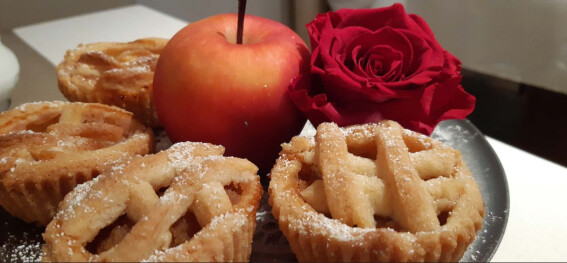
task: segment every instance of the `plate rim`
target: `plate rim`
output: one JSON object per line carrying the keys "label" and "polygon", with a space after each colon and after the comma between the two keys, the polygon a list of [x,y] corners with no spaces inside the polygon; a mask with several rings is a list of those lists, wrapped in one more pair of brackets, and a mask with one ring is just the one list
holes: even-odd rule
{"label": "plate rim", "polygon": [[[463,125],[472,130],[479,135],[481,139],[477,141],[482,143],[483,147],[493,156],[495,157],[494,159],[496,167],[501,175],[502,185],[506,191],[503,195],[501,192],[499,197],[504,199],[504,204],[507,212],[503,213],[505,216],[502,217],[502,225],[501,230],[495,238],[495,245],[490,249],[492,250],[477,261],[482,262],[490,262],[498,249],[501,243],[506,231],[508,223],[510,211],[510,195],[509,186],[506,173],[498,155],[492,146],[488,141],[485,134],[480,131],[470,120],[466,119],[452,119],[440,122],[438,125],[446,126],[453,125]],[[487,216],[485,212],[485,217],[483,221],[485,220]]]}

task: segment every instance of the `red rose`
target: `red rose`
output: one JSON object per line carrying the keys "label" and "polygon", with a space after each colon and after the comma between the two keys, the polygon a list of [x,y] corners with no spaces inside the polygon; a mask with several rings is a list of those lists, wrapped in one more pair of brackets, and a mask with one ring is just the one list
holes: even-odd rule
{"label": "red rose", "polygon": [[307,25],[309,31],[312,53],[311,63],[312,69],[311,80],[302,77],[295,82],[311,81],[311,85],[290,85],[290,97],[315,126],[324,121],[332,121],[342,126],[361,123],[375,122],[384,119],[395,120],[405,127],[429,135],[440,121],[447,119],[464,118],[473,111],[475,100],[473,96],[465,92],[460,83],[461,62],[441,47],[435,38],[432,31],[421,17],[413,14],[406,14],[402,5],[396,4],[389,7],[374,9],[344,9],[319,15]]}

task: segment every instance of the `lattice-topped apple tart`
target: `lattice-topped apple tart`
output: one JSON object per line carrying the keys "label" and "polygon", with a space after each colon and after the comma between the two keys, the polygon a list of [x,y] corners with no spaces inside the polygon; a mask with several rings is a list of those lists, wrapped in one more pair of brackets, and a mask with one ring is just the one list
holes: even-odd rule
{"label": "lattice-topped apple tart", "polygon": [[76,185],[98,176],[109,164],[121,162],[133,156],[146,154],[152,151],[154,146],[153,132],[135,119],[131,113],[116,107],[96,103],[39,102],[20,105],[12,110],[0,113],[0,204],[7,212],[27,222],[35,222],[39,225],[47,225],[55,214],[59,203]]}
{"label": "lattice-topped apple tart", "polygon": [[319,126],[315,138],[296,136],[290,143],[284,144],[280,156],[271,172],[269,191],[273,213],[299,261],[456,261],[460,259],[482,225],[485,209],[478,186],[462,159],[459,152],[429,137],[404,129],[394,121],[384,121],[377,124],[369,124],[340,128],[332,123],[324,123]]}
{"label": "lattice-topped apple tart", "polygon": [[175,144],[168,149],[155,154],[135,158],[125,165],[114,167],[111,172],[79,186],[65,197],[55,218],[48,226],[43,236],[46,243],[44,247],[44,260],[69,262],[86,261],[115,261],[120,262],[153,261],[207,261],[248,261],[251,251],[251,244],[256,222],[256,215],[262,192],[256,165],[244,159],[223,156],[224,147],[210,144],[186,142]]}
{"label": "lattice-topped apple tart", "polygon": [[153,79],[155,67],[159,57],[168,40],[161,38],[145,38],[130,42],[102,42],[83,44],[72,50],[67,51],[63,60],[57,67],[59,89],[69,101],[94,102],[117,106],[132,112],[141,122],[152,127],[161,126],[153,102]]}

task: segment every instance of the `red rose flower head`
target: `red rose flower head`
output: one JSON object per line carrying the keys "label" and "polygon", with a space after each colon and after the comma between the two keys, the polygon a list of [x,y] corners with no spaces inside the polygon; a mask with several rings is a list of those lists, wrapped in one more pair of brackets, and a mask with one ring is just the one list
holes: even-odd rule
{"label": "red rose flower head", "polygon": [[448,119],[463,119],[474,110],[475,98],[464,91],[461,85],[461,61],[442,48],[435,38],[433,33],[424,20],[415,14],[406,14],[402,4],[395,4],[389,7],[373,9],[344,9],[317,15],[315,19],[307,25],[309,33],[312,53],[311,61],[312,75],[297,79],[290,87],[290,97],[315,126],[324,121],[332,121],[342,126],[363,123],[375,122],[385,119],[395,120],[406,128],[429,135],[440,121]]}

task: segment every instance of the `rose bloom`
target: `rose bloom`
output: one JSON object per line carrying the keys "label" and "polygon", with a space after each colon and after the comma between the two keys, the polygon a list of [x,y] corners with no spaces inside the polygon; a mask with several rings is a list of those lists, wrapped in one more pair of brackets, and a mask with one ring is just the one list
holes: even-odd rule
{"label": "rose bloom", "polygon": [[[429,135],[440,121],[448,119],[463,119],[474,110],[475,98],[464,91],[461,85],[461,64],[459,60],[441,47],[430,28],[422,18],[413,14],[406,14],[402,4],[395,4],[389,7],[373,9],[344,9],[317,15],[315,19],[307,25],[309,31],[312,54],[311,63],[312,75],[295,80],[294,85],[290,85],[290,97],[315,126],[324,121],[332,121],[341,126],[379,121],[385,119],[395,120],[406,128]],[[296,85],[310,80],[310,85]]]}

